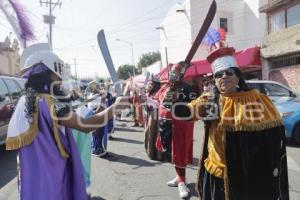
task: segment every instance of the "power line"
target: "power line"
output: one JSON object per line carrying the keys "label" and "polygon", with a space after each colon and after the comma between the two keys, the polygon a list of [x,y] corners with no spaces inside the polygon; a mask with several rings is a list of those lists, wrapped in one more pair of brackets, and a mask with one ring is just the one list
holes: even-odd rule
{"label": "power line", "polygon": [[[141,16],[137,17],[127,22],[113,25],[109,25],[106,27],[113,27],[118,26],[118,28],[116,29],[106,29],[108,30],[107,32],[111,35],[121,32],[130,28],[135,28],[143,22],[144,23],[150,21],[151,21],[162,18],[161,17],[161,16],[167,14],[164,11],[149,18],[144,19],[147,15],[160,8],[167,3],[171,2],[169,1],[165,1],[165,2],[150,10]],[[55,26],[58,28],[62,30],[73,32],[75,28],[74,29],[70,28],[61,27],[59,26]],[[89,31],[93,31],[94,33],[94,29]],[[85,29],[84,32],[87,32]],[[76,31],[78,31],[77,28]],[[121,28],[120,26],[121,24]]]}
{"label": "power line", "polygon": [[[125,23],[124,23],[120,24],[122,25],[123,24],[123,27],[122,28],[129,25],[133,23],[137,20],[139,20],[151,13],[156,10],[161,8],[163,6],[169,3],[171,1],[167,0],[165,1],[161,4],[160,4],[154,8],[148,11],[142,15],[134,18],[134,19],[131,20]],[[116,26],[120,26],[120,25],[116,25]]]}
{"label": "power line", "polygon": [[40,21],[43,22],[43,19],[41,18],[36,14],[29,10],[28,9],[28,13],[29,13],[34,17]]}
{"label": "power line", "polygon": [[[151,33],[152,34],[156,32],[154,32],[144,31],[144,32],[137,34],[134,35],[129,37],[125,37],[124,39],[136,40],[138,38],[136,37],[141,37],[147,35]],[[187,19],[183,19],[182,20],[178,20],[175,22],[170,23],[168,24],[163,25],[165,26],[178,26],[182,24],[183,25],[187,23],[183,22]],[[203,15],[203,12],[199,12],[199,11],[203,10],[207,10],[208,9],[204,8],[200,10],[198,10],[198,12],[196,12],[200,14],[193,15],[193,18],[203,17],[205,16],[205,12]],[[88,40],[80,42],[81,43],[71,45],[71,47],[75,47],[83,43],[87,43],[96,40],[93,38]],[[182,33],[178,33],[180,34],[170,35],[168,37],[169,39],[178,38],[177,36],[182,35]],[[243,16],[244,14],[244,12],[240,12],[238,15],[234,14],[234,18],[238,18],[239,16]],[[144,21],[147,20],[151,20],[149,19],[144,19]],[[195,7],[199,7],[201,6],[197,6]],[[117,32],[113,33],[116,34],[116,33]],[[178,23],[181,22],[183,23]],[[120,32],[122,31],[121,29]],[[109,34],[112,35],[114,34]],[[169,14],[168,16],[170,16]]]}
{"label": "power line", "polygon": [[[107,31],[109,34],[111,36],[128,29],[128,26],[126,29],[123,25],[123,28],[115,29],[116,30],[111,30]],[[152,21],[153,20],[161,18],[156,16],[154,17],[149,18],[145,19],[142,19],[140,22]],[[136,34],[136,35],[125,38],[126,39],[144,35],[151,33],[152,32],[147,31],[140,34]],[[85,41],[80,42],[76,44],[71,45],[73,46],[76,46],[86,42],[95,41],[94,37]],[[185,21],[186,19],[182,20],[180,20],[176,22],[171,24],[167,24],[166,26],[173,25],[177,24],[179,21]],[[166,13],[164,12],[159,15],[160,17]],[[167,16],[177,15],[179,14],[175,13],[173,14]],[[136,28],[136,23],[135,26],[132,28]],[[207,10],[206,8],[202,10]],[[66,30],[68,29],[64,28],[62,28]],[[206,15],[202,15],[200,16],[204,16]],[[130,22],[126,23],[129,24],[129,23]],[[72,31],[71,28],[70,31]],[[134,21],[136,20],[131,20]],[[60,28],[62,27],[57,27]],[[154,8],[153,10],[155,10]]]}
{"label": "power line", "polygon": [[[128,29],[129,27],[127,26],[131,24],[134,22],[136,23],[140,23],[154,20],[162,18],[159,16],[165,15],[165,12],[164,12],[159,15],[157,15],[153,17],[145,19],[141,19],[140,17],[137,17],[130,21],[124,24],[124,25],[121,29],[120,27],[117,29],[113,30],[109,30],[107,31],[109,34],[111,36]],[[166,1],[164,2],[158,6],[152,9],[142,16],[142,18],[156,10],[167,3],[169,3],[169,1]],[[133,36],[129,37],[130,38],[132,38],[140,35],[141,36],[145,34],[147,34],[152,33],[148,31],[145,33],[144,32],[141,34],[137,34]],[[77,45],[81,45],[80,44],[92,41],[96,41],[94,40],[96,39],[92,38],[86,41],[83,41],[77,44]],[[64,28],[58,26],[59,29],[63,29],[67,31],[72,31],[72,29],[68,29]],[[136,28],[137,24],[132,24],[134,25],[132,28]],[[77,46],[73,44],[72,46]],[[140,20],[137,22],[136,21],[136,20]],[[127,40],[128,38],[128,37],[126,38]],[[177,14],[176,12],[175,14]]]}

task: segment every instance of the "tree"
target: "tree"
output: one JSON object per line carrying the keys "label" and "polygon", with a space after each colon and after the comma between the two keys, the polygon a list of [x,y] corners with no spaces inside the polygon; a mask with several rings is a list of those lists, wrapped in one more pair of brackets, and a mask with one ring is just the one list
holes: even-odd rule
{"label": "tree", "polygon": [[143,71],[142,70],[142,68],[146,67],[156,62],[157,61],[161,60],[161,56],[159,52],[158,51],[156,52],[152,52],[146,53],[141,56],[139,61],[137,65],[139,72]]}
{"label": "tree", "polygon": [[117,74],[120,80],[121,79],[125,80],[127,79],[131,76],[129,75],[133,75],[133,67],[134,69],[136,68],[132,65],[127,64],[119,66],[118,71],[117,69]]}

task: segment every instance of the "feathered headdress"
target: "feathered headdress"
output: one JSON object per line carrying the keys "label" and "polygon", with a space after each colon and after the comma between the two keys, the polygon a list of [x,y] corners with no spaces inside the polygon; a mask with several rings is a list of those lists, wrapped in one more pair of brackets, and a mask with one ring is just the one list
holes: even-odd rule
{"label": "feathered headdress", "polygon": [[202,43],[207,47],[208,52],[210,52],[221,47],[225,47],[226,33],[224,29],[222,28],[218,29],[210,28],[207,32],[204,38]]}
{"label": "feathered headdress", "polygon": [[0,8],[3,12],[7,19],[11,25],[15,33],[23,46],[24,47],[26,47],[26,42],[32,39],[34,39],[34,35],[33,33],[31,24],[29,22],[28,18],[25,14],[25,10],[23,6],[19,4],[16,0],[0,0]]}

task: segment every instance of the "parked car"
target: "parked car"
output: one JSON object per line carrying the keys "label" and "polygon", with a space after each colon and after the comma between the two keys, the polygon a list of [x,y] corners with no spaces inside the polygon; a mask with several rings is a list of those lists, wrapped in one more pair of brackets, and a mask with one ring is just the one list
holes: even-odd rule
{"label": "parked car", "polygon": [[24,89],[24,85],[25,83],[24,79],[19,78],[17,77],[5,75],[0,75],[0,145],[3,145],[5,142],[7,131],[8,124],[13,113],[17,102],[20,97],[21,96]]}
{"label": "parked car", "polygon": [[248,86],[252,89],[256,89],[263,93],[267,95],[274,101],[285,101],[293,99],[298,96],[300,95],[298,94],[290,89],[290,88],[280,83],[274,81],[262,80],[249,80],[247,81],[246,81]]}
{"label": "parked car", "polygon": [[285,135],[287,139],[291,139],[298,144],[300,144],[300,95],[295,92],[286,86],[277,82],[273,81],[255,80],[246,81],[248,86],[253,89],[257,89],[261,92],[267,95],[271,98],[280,114],[284,122],[285,128]]}
{"label": "parked car", "polygon": [[286,138],[291,139],[298,144],[300,144],[300,101],[296,99],[291,99],[291,100],[275,102],[275,105],[280,113],[282,118],[283,118],[285,127],[285,132]]}

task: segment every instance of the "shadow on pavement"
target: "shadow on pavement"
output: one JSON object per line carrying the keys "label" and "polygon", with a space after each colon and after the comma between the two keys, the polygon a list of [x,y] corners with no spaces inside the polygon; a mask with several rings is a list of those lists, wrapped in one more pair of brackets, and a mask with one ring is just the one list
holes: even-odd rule
{"label": "shadow on pavement", "polygon": [[97,196],[96,197],[92,197],[88,199],[90,200],[107,200],[101,197]]}
{"label": "shadow on pavement", "polygon": [[13,179],[17,176],[17,161],[16,159],[17,155],[17,151],[6,151],[5,149],[5,145],[1,145],[3,146],[0,146],[0,184],[0,189],[3,187]]}
{"label": "shadow on pavement", "polygon": [[132,132],[141,132],[141,129],[132,128],[128,127],[117,127],[116,126],[115,131],[119,131]]}
{"label": "shadow on pavement", "polygon": [[197,167],[199,163],[199,158],[197,158],[193,157],[193,162],[192,166],[196,166]]}
{"label": "shadow on pavement", "polygon": [[133,120],[131,119],[116,119],[116,121],[121,122],[133,122]]}
{"label": "shadow on pavement", "polygon": [[160,164],[161,163],[155,162],[150,162],[146,160],[140,158],[132,157],[124,155],[121,155],[113,153],[109,153],[109,156],[105,159],[112,162],[115,162],[124,163],[124,164],[136,166],[135,169],[141,167],[153,167]]}
{"label": "shadow on pavement", "polygon": [[195,183],[191,183],[187,184],[187,186],[190,190],[190,198],[193,197],[198,197],[198,194],[195,188],[196,183],[195,185]]}
{"label": "shadow on pavement", "polygon": [[154,198],[157,199],[157,198],[162,199],[158,197],[162,197],[162,195],[143,195],[145,196],[141,196],[137,198],[136,199],[136,200],[147,199],[151,199],[149,198],[154,199]]}
{"label": "shadow on pavement", "polygon": [[130,143],[135,144],[145,144],[143,142],[136,140],[129,139],[125,138],[121,138],[115,137],[111,140],[113,141],[120,142]]}
{"label": "shadow on pavement", "polygon": [[288,140],[286,143],[286,146],[293,148],[300,148],[300,145],[299,145],[292,141]]}

